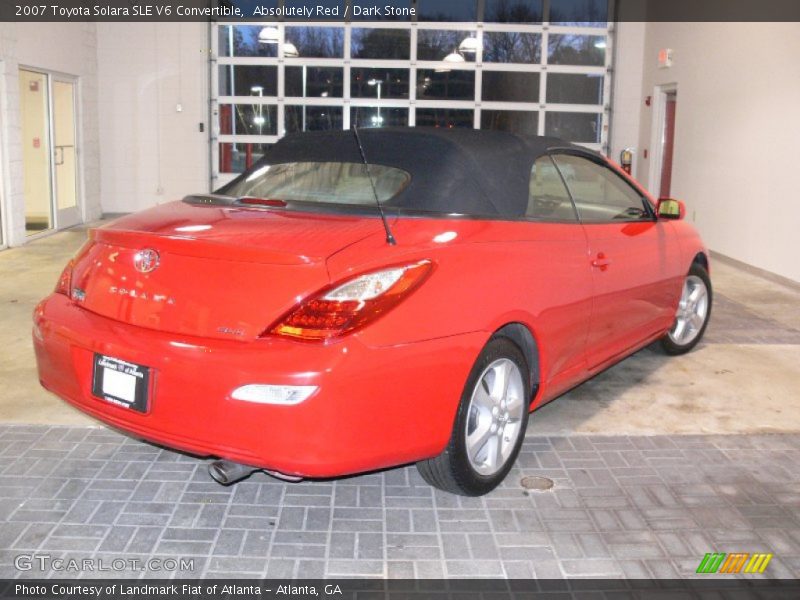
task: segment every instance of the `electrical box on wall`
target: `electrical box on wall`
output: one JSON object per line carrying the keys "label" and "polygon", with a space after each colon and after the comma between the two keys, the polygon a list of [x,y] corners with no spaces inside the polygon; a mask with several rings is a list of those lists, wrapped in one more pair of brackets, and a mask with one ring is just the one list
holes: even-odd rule
{"label": "electrical box on wall", "polygon": [[659,68],[668,68],[672,67],[673,63],[673,50],[669,48],[665,49],[660,49],[658,56],[658,64]]}

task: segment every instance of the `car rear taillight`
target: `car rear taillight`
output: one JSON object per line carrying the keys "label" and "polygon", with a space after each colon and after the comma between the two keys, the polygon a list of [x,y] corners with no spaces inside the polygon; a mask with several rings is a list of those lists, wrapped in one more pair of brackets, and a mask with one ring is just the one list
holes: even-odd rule
{"label": "car rear taillight", "polygon": [[56,286],[54,292],[71,297],[71,283],[74,264],[74,260],[70,260],[69,262],[62,272],[59,278]]}
{"label": "car rear taillight", "polygon": [[432,270],[431,261],[424,260],[413,264],[392,267],[363,274],[326,289],[301,302],[269,328],[264,334],[286,336],[306,340],[326,340],[346,335],[371,323],[392,309],[410,294],[425,280]]}

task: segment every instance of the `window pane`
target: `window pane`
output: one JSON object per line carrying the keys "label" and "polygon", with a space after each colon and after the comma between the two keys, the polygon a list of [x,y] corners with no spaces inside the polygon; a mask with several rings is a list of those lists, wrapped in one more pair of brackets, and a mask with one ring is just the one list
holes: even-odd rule
{"label": "window pane", "polygon": [[509,63],[539,63],[541,59],[541,35],[537,34],[518,32],[484,32],[484,53],[483,58],[484,62]]}
{"label": "window pane", "polygon": [[219,106],[219,117],[220,135],[233,135],[237,134],[248,135],[277,135],[277,106],[259,104],[255,105],[237,104],[224,104]]}
{"label": "window pane", "polygon": [[284,47],[284,54],[288,56],[295,56],[305,58],[344,58],[344,28],[338,27],[300,27],[286,26],[286,40],[287,46]]}
{"label": "window pane", "polygon": [[287,105],[285,109],[286,133],[294,133],[307,131],[328,130],[335,130],[343,128],[342,116],[343,114],[341,107],[324,106],[301,106]]}
{"label": "window pane", "polygon": [[418,30],[417,55],[418,60],[427,61],[441,61],[450,55],[458,57],[457,62],[475,62],[477,47],[476,33],[467,31],[437,30]]}
{"label": "window pane", "polygon": [[540,220],[551,221],[577,221],[577,217],[570,197],[557,170],[549,157],[541,157],[535,161],[532,169],[529,190],[529,201],[526,216]]}
{"label": "window pane", "polygon": [[235,143],[219,143],[219,173],[241,173],[263,157],[270,144],[243,143],[239,142]]}
{"label": "window pane", "polygon": [[277,27],[269,27],[246,25],[220,25],[219,30],[219,56],[227,57],[246,56],[277,57],[279,41]]}
{"label": "window pane", "polygon": [[532,23],[540,23],[542,20],[542,0],[484,0],[484,21],[489,22]]}
{"label": "window pane", "polygon": [[379,202],[388,201],[408,184],[411,175],[401,169],[379,165],[370,165],[369,170],[361,163],[317,162],[275,164],[259,168],[244,180],[225,190],[228,195],[239,196],[250,196],[291,201],[374,206],[376,194]]}
{"label": "window pane", "polygon": [[497,130],[506,131],[518,134],[527,135],[538,135],[538,121],[539,113],[534,111],[515,111],[493,110],[483,109],[481,112],[481,129]]}
{"label": "window pane", "polygon": [[594,36],[563,34],[551,34],[549,38],[548,59],[549,64],[567,65],[600,66],[605,66],[605,50],[606,36]]}
{"label": "window pane", "polygon": [[417,99],[470,100],[474,100],[475,78],[475,73],[471,71],[464,71],[458,70],[439,72],[433,69],[418,69],[417,74]]}
{"label": "window pane", "polygon": [[482,100],[487,101],[539,102],[539,93],[540,77],[539,73],[503,72],[484,71],[482,83]]}
{"label": "window pane", "polygon": [[474,111],[465,109],[418,108],[416,111],[416,126],[429,126],[447,128],[462,127],[469,128],[473,128],[474,122]]}
{"label": "window pane", "polygon": [[355,123],[360,128],[408,126],[408,108],[376,107],[370,107],[360,106],[358,107],[351,107],[351,123]]}
{"label": "window pane", "polygon": [[410,31],[406,29],[380,29],[352,28],[351,52],[352,58],[361,59],[389,59],[408,60],[410,56]]}
{"label": "window pane", "polygon": [[642,197],[618,175],[609,169],[583,158],[567,155],[556,155],[555,160],[575,201],[581,220],[591,222],[625,221],[649,219],[649,215],[644,207]]}
{"label": "window pane", "polygon": [[343,69],[339,68],[317,67],[304,67],[286,66],[285,71],[285,90],[286,96],[293,97],[343,97]]}
{"label": "window pane", "polygon": [[596,26],[601,27],[607,26],[609,0],[550,0],[550,10],[549,21],[554,25]]}
{"label": "window pane", "polygon": [[601,143],[601,114],[591,113],[548,112],[546,116],[545,129],[545,135],[561,138],[567,141],[583,143]]}
{"label": "window pane", "polygon": [[358,98],[377,98],[379,94],[381,98],[398,98],[407,99],[409,95],[409,69],[383,69],[361,68],[351,68],[351,97]]}
{"label": "window pane", "polygon": [[550,73],[547,77],[547,103],[593,104],[603,104],[603,87],[604,79],[602,75],[594,75]]}
{"label": "window pane", "polygon": [[476,0],[418,0],[417,7],[418,21],[477,21],[477,4]]}
{"label": "window pane", "polygon": [[266,66],[220,65],[219,70],[219,94],[223,96],[277,96],[277,66]]}

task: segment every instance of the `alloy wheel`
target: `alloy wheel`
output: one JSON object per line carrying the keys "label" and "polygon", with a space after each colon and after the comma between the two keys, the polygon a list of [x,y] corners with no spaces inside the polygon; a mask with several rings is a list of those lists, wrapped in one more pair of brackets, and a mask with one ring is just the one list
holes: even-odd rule
{"label": "alloy wheel", "polygon": [[467,456],[471,466],[479,475],[490,476],[500,471],[504,466],[513,452],[521,433],[524,404],[523,400],[525,387],[519,367],[512,361],[506,358],[501,358],[488,365],[481,375],[473,390],[468,411],[467,425],[465,433]]}
{"label": "alloy wheel", "polygon": [[709,295],[705,282],[699,277],[695,275],[689,275],[685,280],[674,324],[669,333],[670,340],[677,345],[684,346],[691,343],[699,335],[702,330],[708,315],[709,303]]}

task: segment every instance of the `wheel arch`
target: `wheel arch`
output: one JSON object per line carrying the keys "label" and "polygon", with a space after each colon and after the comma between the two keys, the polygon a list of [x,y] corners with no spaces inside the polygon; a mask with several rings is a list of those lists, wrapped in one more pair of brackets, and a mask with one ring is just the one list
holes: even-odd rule
{"label": "wheel arch", "polygon": [[508,338],[520,348],[528,364],[530,381],[531,397],[530,399],[531,403],[537,397],[540,386],[540,357],[538,344],[532,332],[525,324],[518,322],[512,322],[501,327],[495,331],[494,336],[500,336]]}
{"label": "wheel arch", "polygon": [[710,270],[708,258],[705,252],[702,251],[697,253],[694,257],[692,261],[692,265],[698,264],[704,268],[710,274]]}

